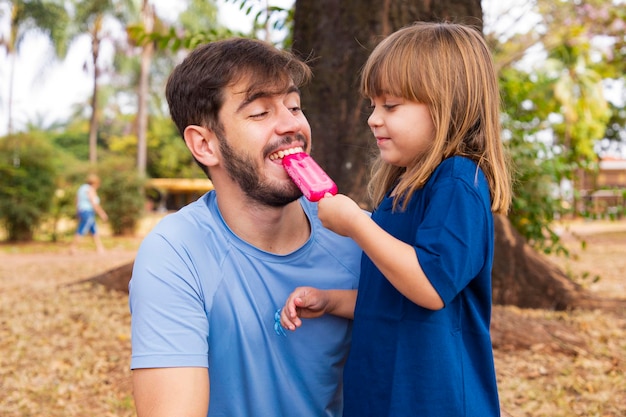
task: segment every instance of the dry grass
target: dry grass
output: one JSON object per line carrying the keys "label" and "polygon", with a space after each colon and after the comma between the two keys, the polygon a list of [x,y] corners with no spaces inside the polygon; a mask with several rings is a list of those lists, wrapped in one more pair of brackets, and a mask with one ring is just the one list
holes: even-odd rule
{"label": "dry grass", "polygon": [[626,415],[626,320],[622,317],[617,317],[596,311],[579,311],[571,313],[563,313],[526,310],[519,313],[527,316],[565,323],[585,341],[585,348],[579,348],[566,344],[560,350],[548,349],[541,343],[524,350],[494,350],[502,407],[515,417],[563,417],[580,416],[617,417]]}
{"label": "dry grass", "polygon": [[129,380],[128,360],[130,352],[129,317],[126,294],[108,291],[101,287],[87,284],[68,286],[62,285],[76,281],[133,259],[135,251],[123,250],[111,250],[104,258],[87,251],[74,255],[67,254],[67,249],[37,246],[36,251],[32,247],[6,248],[0,259],[0,415],[7,417],[50,416],[134,416],[134,411]]}
{"label": "dry grass", "polygon": [[[570,338],[584,341],[584,345],[562,343],[559,349],[554,349],[540,343],[525,350],[496,350],[495,354],[501,400],[504,408],[514,417],[569,417],[573,416],[598,417],[611,417],[626,416],[626,311],[616,314],[594,311],[559,312],[538,310],[522,310],[511,307],[505,307],[525,317],[562,324],[572,331]],[[551,257],[572,279],[593,293],[602,297],[626,299],[626,221],[614,222],[578,222],[566,224],[561,227],[563,242],[570,250],[570,258]]]}
{"label": "dry grass", "polygon": [[[88,244],[78,255],[69,255],[68,244],[35,244],[23,246],[0,246],[0,415],[7,417],[135,416],[128,365],[130,353],[128,300],[126,295],[88,284],[66,285],[131,261],[140,239],[114,239],[106,236],[105,245],[109,250],[106,256],[98,256]],[[507,308],[520,316],[563,323],[585,341],[584,347],[566,346],[560,351],[536,345],[524,350],[495,350],[501,400],[504,409],[514,417],[556,417],[585,416],[614,417],[626,415],[626,314],[615,315],[594,311],[580,311],[568,313]],[[626,268],[626,228],[617,229],[614,224],[606,227],[578,224],[565,231],[564,240],[572,252],[571,260],[555,259],[576,280],[599,295],[626,298],[624,275]],[[581,249],[581,240],[586,242],[586,250]]]}

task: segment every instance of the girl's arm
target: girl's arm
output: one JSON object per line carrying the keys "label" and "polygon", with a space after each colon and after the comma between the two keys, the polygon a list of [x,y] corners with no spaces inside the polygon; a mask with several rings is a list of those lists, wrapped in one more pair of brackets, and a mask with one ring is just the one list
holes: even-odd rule
{"label": "girl's arm", "polygon": [[281,312],[281,325],[285,328],[292,331],[301,326],[302,322],[301,318],[314,318],[322,316],[324,314],[330,314],[341,317],[350,319],[354,319],[354,309],[356,302],[357,290],[323,290],[311,287],[298,287],[289,296]]}
{"label": "girl's arm", "polygon": [[444,303],[424,273],[417,258],[414,247],[395,238],[380,227],[352,200],[344,195],[332,196],[328,193],[318,204],[318,215],[324,226],[338,234],[352,238],[362,249],[392,285],[402,294],[416,304],[428,309],[437,310],[444,307]]}

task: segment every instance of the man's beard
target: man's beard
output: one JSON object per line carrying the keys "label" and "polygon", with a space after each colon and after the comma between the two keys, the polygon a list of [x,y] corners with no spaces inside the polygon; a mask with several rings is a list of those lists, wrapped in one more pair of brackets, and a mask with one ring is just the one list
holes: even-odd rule
{"label": "man's beard", "polygon": [[[265,205],[276,207],[282,207],[296,200],[303,194],[294,183],[290,181],[287,186],[281,186],[273,184],[266,180],[256,167],[256,163],[250,158],[238,154],[229,144],[227,139],[222,135],[217,135],[225,169],[228,174],[233,180],[237,182],[246,195],[251,199]],[[290,143],[294,141],[286,138],[285,143]]]}

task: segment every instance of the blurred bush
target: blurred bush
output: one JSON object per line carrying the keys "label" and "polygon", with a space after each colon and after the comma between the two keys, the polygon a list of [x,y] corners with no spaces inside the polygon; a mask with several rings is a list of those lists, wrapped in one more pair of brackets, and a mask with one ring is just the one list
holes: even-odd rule
{"label": "blurred bush", "polygon": [[138,173],[134,159],[122,156],[109,156],[98,165],[97,173],[101,179],[101,185],[98,191],[102,206],[109,216],[109,224],[113,235],[130,235],[134,234],[144,211],[145,198],[144,193],[144,187],[145,181]]}
{"label": "blurred bush", "polygon": [[55,181],[57,173],[55,162],[55,150],[41,134],[36,132],[13,134],[0,140],[0,220],[6,231],[8,241],[13,242],[32,241],[36,230],[48,215],[52,204],[56,188]]}

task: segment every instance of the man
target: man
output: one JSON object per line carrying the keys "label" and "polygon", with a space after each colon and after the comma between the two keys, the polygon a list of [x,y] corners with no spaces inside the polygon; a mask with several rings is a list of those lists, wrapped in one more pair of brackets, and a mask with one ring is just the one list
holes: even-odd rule
{"label": "man", "polygon": [[258,40],[232,39],[203,45],[192,52],[171,74],[166,90],[171,115],[194,158],[214,184],[214,190],[160,222],[144,240],[136,258],[130,288],[130,306],[132,317],[132,362],[134,395],[138,416],[216,416],[239,417],[297,416],[302,417],[340,416],[342,411],[342,372],[351,336],[351,321],[330,315],[311,322],[303,331],[286,335],[280,326],[278,311],[294,288],[314,283],[317,288],[357,289],[361,250],[350,240],[321,227],[316,204],[307,201],[287,175],[280,161],[284,152],[299,148],[309,151],[312,131],[300,107],[299,87],[310,79],[310,67],[290,54]]}

